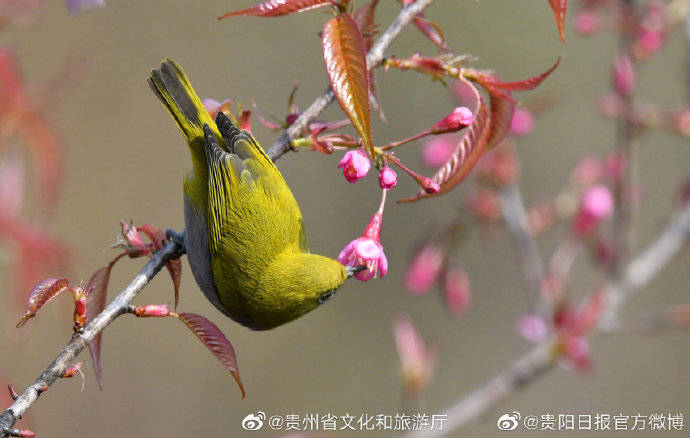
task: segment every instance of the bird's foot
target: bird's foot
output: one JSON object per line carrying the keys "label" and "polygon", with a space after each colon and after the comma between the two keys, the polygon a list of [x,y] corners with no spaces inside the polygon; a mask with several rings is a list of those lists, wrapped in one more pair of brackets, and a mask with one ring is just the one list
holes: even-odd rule
{"label": "bird's foot", "polygon": [[167,239],[174,242],[183,249],[183,253],[186,252],[185,243],[185,231],[179,232],[179,233],[174,230],[170,228],[166,230],[166,235]]}

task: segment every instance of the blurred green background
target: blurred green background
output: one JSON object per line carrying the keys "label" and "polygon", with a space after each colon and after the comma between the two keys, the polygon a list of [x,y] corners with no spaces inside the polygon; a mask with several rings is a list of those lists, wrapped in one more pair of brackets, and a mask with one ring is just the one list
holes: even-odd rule
{"label": "blurred green background", "polygon": [[[369,414],[402,412],[398,361],[391,329],[394,316],[406,312],[439,353],[436,374],[422,402],[422,411],[433,415],[489,378],[530,347],[514,332],[516,318],[530,309],[513,245],[504,233],[486,240],[476,231],[455,256],[472,280],[473,306],[461,319],[449,317],[436,293],[419,299],[406,296],[401,285],[405,268],[420,237],[452,218],[469,183],[444,197],[411,205],[387,204],[382,237],[390,265],[389,275],[379,281],[347,283],[329,304],[284,327],[269,332],[251,332],[219,314],[202,296],[184,260],[180,310],[204,314],[221,328],[235,346],[248,397],[243,401],[231,377],[182,325],[173,320],[121,318],[105,331],[103,347],[104,391],[99,391],[85,352],[86,387],[82,392],[79,380],[57,382],[30,410],[31,428],[42,437],[147,435],[152,436],[279,436],[276,431],[244,432],[239,425],[246,415],[261,409],[270,415],[297,413]],[[182,64],[201,97],[230,98],[248,105],[253,97],[265,115],[285,116],[290,88],[298,82],[297,104],[304,108],[327,87],[318,34],[328,15],[319,11],[278,19],[235,18],[216,23],[216,15],[253,4],[249,1],[181,0],[109,0],[106,8],[70,16],[61,1],[45,2],[41,23],[28,29],[7,29],[0,33],[0,45],[14,48],[29,83],[39,83],[73,54],[86,63],[89,69],[58,105],[44,109],[63,134],[69,171],[55,226],[56,233],[72,245],[77,256],[69,279],[84,282],[115,253],[107,247],[115,241],[121,218],[177,229],[183,228],[181,182],[189,166],[187,148],[175,125],[145,84],[146,76],[167,55]],[[479,57],[478,68],[493,68],[505,80],[517,80],[542,72],[563,54],[560,68],[536,91],[518,95],[518,99],[547,93],[559,96],[562,104],[539,119],[533,134],[517,143],[523,171],[521,185],[527,203],[549,197],[561,188],[572,165],[584,154],[604,153],[614,144],[615,126],[596,112],[597,98],[608,89],[609,66],[617,37],[606,33],[584,40],[567,31],[565,47],[559,43],[552,15],[545,1],[436,1],[426,14],[443,29],[452,48]],[[480,422],[451,436],[500,436],[495,422],[503,412],[644,414],[683,412],[690,415],[690,339],[685,331],[650,337],[597,337],[592,344],[595,371],[587,376],[559,368],[488,413]],[[341,156],[303,152],[282,157],[278,164],[301,206],[313,251],[334,256],[363,229],[378,204],[380,190],[374,173],[356,184],[348,184],[336,167]],[[636,249],[644,247],[666,221],[676,189],[690,166],[688,142],[672,134],[646,133],[640,144],[640,171],[646,197],[635,223]],[[390,122],[374,121],[374,140],[380,144],[418,132],[448,113],[455,104],[445,88],[416,73],[378,73],[379,94]],[[69,299],[61,298],[41,312],[19,340],[4,335],[0,341],[0,373],[19,389],[31,383],[71,336]],[[682,35],[674,34],[665,51],[643,68],[639,76],[638,97],[675,108],[683,103]],[[688,300],[688,252],[632,302],[629,309],[653,309]],[[433,56],[436,49],[413,28],[406,29],[388,52],[403,57],[419,51]],[[158,276],[137,300],[138,304],[171,302],[172,294],[168,274]],[[114,296],[145,263],[141,260],[125,260],[114,269],[109,296]],[[587,293],[596,282],[586,261],[576,264],[572,285],[577,294]],[[382,1],[377,20],[383,30],[399,10],[397,2]],[[415,183],[401,175],[399,186],[390,193],[393,201],[416,191]],[[420,170],[418,144],[401,149],[401,158]],[[277,137],[254,122],[254,133],[265,147]],[[540,239],[543,254],[550,255],[562,232]],[[339,108],[332,105],[323,118],[342,118]],[[0,267],[0,285],[7,284],[8,272]]]}

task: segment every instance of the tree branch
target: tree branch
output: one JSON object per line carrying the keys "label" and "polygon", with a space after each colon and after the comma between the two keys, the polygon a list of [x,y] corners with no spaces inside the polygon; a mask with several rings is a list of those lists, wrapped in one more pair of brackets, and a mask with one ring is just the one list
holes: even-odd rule
{"label": "tree branch", "polygon": [[534,299],[539,313],[543,315],[546,313],[539,292],[545,273],[544,263],[537,246],[535,239],[528,226],[526,211],[519,188],[517,184],[512,184],[505,187],[500,193],[500,199],[501,211],[508,230],[516,244],[524,275],[527,280],[529,290]]}
{"label": "tree branch", "polygon": [[[292,148],[289,143],[307,129],[309,123],[316,119],[327,106],[333,101],[335,97],[330,86],[313,102],[269,149],[267,153],[270,158],[275,161]],[[416,15],[424,10],[428,6],[435,0],[417,0],[416,2],[402,9],[397,17],[380,37],[367,55],[367,66],[369,70],[373,69],[382,63],[385,51],[402,30]]]}
{"label": "tree branch", "polygon": [[183,247],[172,239],[162,250],[155,253],[144,267],[123,291],[113,299],[103,311],[87,326],[81,335],[75,334],[70,341],[32,384],[15,400],[13,404],[0,415],[0,437],[8,436],[17,420],[38,398],[41,392],[54,383],[69,366],[71,361],[106,327],[118,317],[124,313],[132,301],[148,283],[169,261],[180,257],[184,252]]}

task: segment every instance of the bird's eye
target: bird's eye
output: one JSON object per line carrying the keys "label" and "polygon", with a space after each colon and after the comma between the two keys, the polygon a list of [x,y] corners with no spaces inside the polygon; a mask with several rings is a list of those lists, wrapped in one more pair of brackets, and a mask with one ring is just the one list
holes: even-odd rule
{"label": "bird's eye", "polygon": [[319,304],[322,304],[329,300],[335,293],[335,291],[328,291],[321,295],[318,299]]}

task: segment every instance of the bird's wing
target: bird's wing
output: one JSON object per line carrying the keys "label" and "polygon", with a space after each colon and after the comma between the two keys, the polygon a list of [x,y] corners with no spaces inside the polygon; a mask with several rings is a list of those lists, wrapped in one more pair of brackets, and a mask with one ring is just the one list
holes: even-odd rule
{"label": "bird's wing", "polygon": [[262,149],[246,131],[240,131],[220,112],[216,120],[230,152],[221,149],[213,132],[209,127],[204,127],[208,169],[209,199],[208,206],[209,248],[212,256],[219,255],[223,258],[238,259],[243,251],[251,251],[253,255],[269,259],[289,246],[307,250],[305,233],[301,213],[292,193],[275,166]]}

